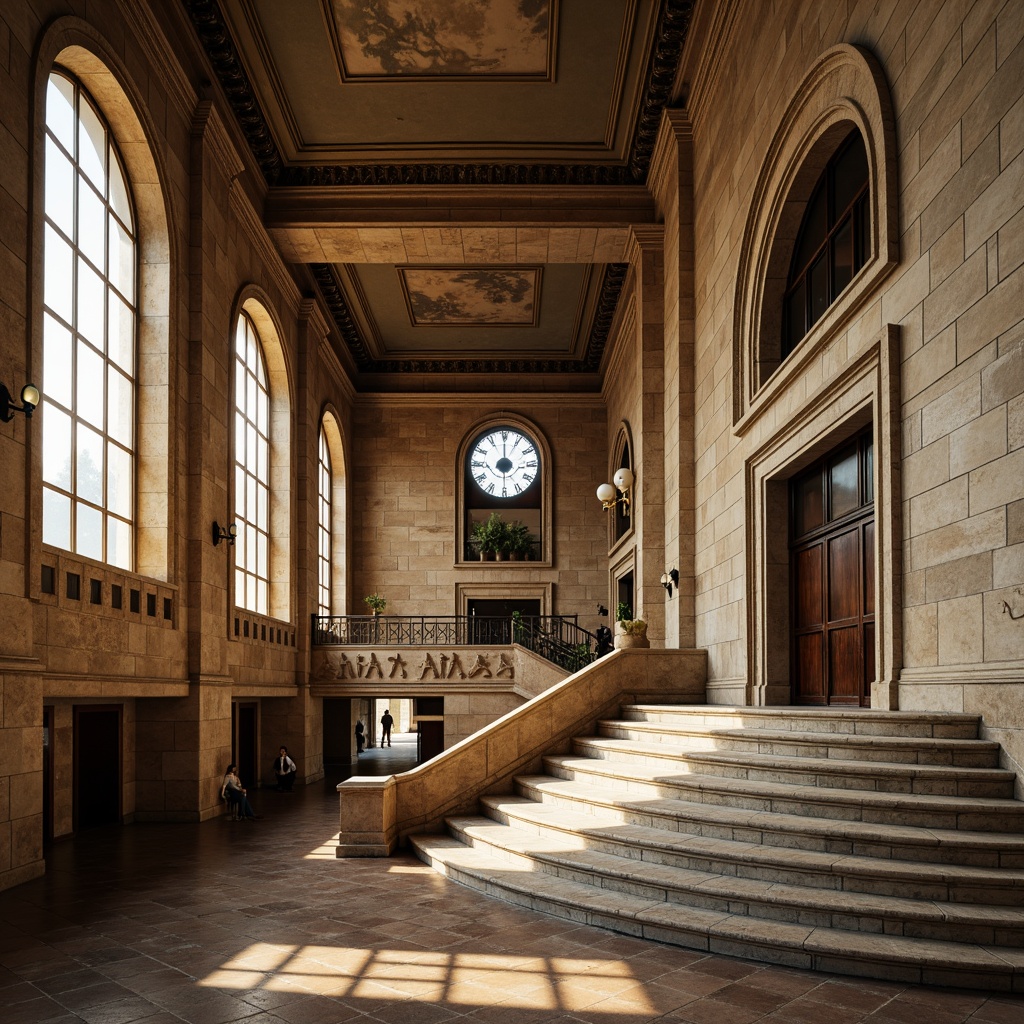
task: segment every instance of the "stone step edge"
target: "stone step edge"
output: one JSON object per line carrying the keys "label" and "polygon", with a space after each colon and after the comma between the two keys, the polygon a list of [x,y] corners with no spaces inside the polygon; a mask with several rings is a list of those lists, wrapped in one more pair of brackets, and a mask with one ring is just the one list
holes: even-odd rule
{"label": "stone step edge", "polygon": [[[873,723],[890,723],[903,728],[925,724],[940,728],[952,726],[974,726],[977,731],[981,725],[981,716],[969,713],[887,711],[868,709],[814,708],[797,706],[789,707],[761,707],[728,705],[687,705],[633,703],[621,705],[621,712],[654,713],[685,717],[713,718],[725,721],[746,717],[752,720],[771,720],[794,721],[818,724],[833,721],[869,726]],[[860,735],[882,735],[877,733],[865,732]]]}
{"label": "stone step edge", "polygon": [[[597,879],[608,878],[630,885],[639,885],[763,907],[769,911],[774,905],[787,910],[805,910],[817,914],[837,914],[848,917],[861,916],[885,920],[903,920],[956,927],[975,926],[1024,930],[1024,909],[999,905],[957,903],[803,886],[792,883],[770,883],[771,900],[741,884],[756,881],[742,877],[643,861],[589,848],[559,851],[532,851],[523,839],[537,838],[535,834],[482,817],[461,816],[446,819],[455,839],[465,836],[487,848],[498,849],[514,857],[576,872],[592,874]],[[638,868],[657,869],[658,878],[646,877]],[[506,830],[496,837],[482,833],[484,828]],[[775,919],[769,912],[756,915],[762,919]],[[835,906],[836,896],[844,902],[840,909]]]}
{"label": "stone step edge", "polygon": [[[898,809],[908,801],[921,809],[932,809],[939,813],[963,812],[965,799],[943,795],[832,788],[704,774],[696,774],[684,779],[659,775],[650,780],[627,772],[646,767],[636,762],[619,762],[605,758],[589,758],[581,754],[554,754],[543,757],[544,764],[565,765],[568,770],[585,771],[611,778],[626,778],[638,781],[652,781],[659,785],[686,789],[693,788],[767,799],[801,800],[806,803],[834,803],[854,805],[866,804],[872,807]],[[970,811],[997,814],[1015,813],[1024,815],[1024,802],[1012,798],[972,797]],[[569,765],[569,761],[583,761],[585,766],[579,768]]]}
{"label": "stone step edge", "polygon": [[[751,842],[697,836],[606,819],[603,825],[600,816],[561,808],[557,819],[546,820],[548,815],[529,812],[545,806],[525,797],[486,795],[480,798],[481,808],[487,808],[553,833],[581,835],[609,845],[632,846],[687,857],[833,877],[838,873],[865,879],[918,881],[932,885],[973,886],[1002,889],[1019,895],[1024,905],[1024,871],[1018,870],[881,859],[853,854],[829,854],[816,851],[766,846]],[[642,834],[643,839],[610,837],[600,831],[611,825],[621,826]],[[686,838],[686,845],[670,841],[671,837]],[[497,803],[514,806],[496,810]]]}
{"label": "stone step edge", "polygon": [[704,738],[742,742],[765,742],[809,746],[865,747],[898,750],[912,750],[918,748],[955,752],[964,751],[971,753],[998,753],[1001,748],[997,741],[973,738],[943,738],[793,731],[778,731],[756,728],[716,729],[687,728],[657,721],[620,719],[601,719],[597,727],[634,731],[645,734],[661,734],[676,737]]}
{"label": "stone step edge", "polygon": [[986,852],[1024,852],[1024,833],[1000,833],[939,829],[909,825],[891,825],[847,819],[833,819],[762,810],[750,810],[711,803],[699,803],[662,796],[651,798],[678,807],[656,810],[630,799],[617,799],[608,795],[608,791],[579,781],[537,775],[516,777],[516,783],[537,791],[556,792],[567,799],[573,799],[573,793],[564,793],[555,787],[575,787],[581,802],[643,814],[686,819],[721,827],[738,828],[753,831],[835,838],[852,842],[912,846],[933,849],[944,847],[983,847]]}
{"label": "stone step edge", "polygon": [[693,751],[663,743],[640,747],[611,737],[589,736],[575,738],[574,743],[624,753],[676,761],[723,765],[803,774],[840,775],[868,778],[912,778],[974,782],[1008,783],[1016,781],[1016,773],[1003,769],[911,764],[875,761],[862,762],[822,758],[806,758],[761,754],[745,754],[741,757],[720,753]]}
{"label": "stone step edge", "polygon": [[558,894],[539,892],[536,884],[513,885],[497,859],[484,857],[450,837],[426,835],[409,837],[419,858],[453,880],[522,906],[634,936],[700,950],[809,969],[919,983],[991,988],[1006,991],[1024,991],[1024,954],[1019,958],[978,945],[859,933],[700,911],[680,905],[673,907],[615,892],[615,900],[585,884],[559,879]]}

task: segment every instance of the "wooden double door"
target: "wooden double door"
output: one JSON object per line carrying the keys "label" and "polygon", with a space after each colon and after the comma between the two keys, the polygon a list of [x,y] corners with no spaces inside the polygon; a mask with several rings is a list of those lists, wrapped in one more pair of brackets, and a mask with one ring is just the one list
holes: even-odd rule
{"label": "wooden double door", "polygon": [[872,435],[870,429],[813,464],[790,483],[791,654],[793,701],[797,704],[870,706],[870,688],[875,676],[875,538]]}

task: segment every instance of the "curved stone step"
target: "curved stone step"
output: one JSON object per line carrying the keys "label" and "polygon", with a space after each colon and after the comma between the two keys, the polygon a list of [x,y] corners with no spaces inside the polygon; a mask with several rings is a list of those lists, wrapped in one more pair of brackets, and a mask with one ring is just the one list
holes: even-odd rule
{"label": "curved stone step", "polygon": [[481,808],[494,820],[534,832],[556,835],[564,841],[573,832],[583,838],[588,849],[699,872],[734,875],[741,878],[880,896],[902,896],[920,900],[1012,907],[1024,907],[1024,871],[922,862],[887,860],[855,855],[839,855],[813,850],[766,846],[756,842],[720,839],[675,832],[646,825],[619,822],[601,813],[583,813],[553,804],[541,804],[523,797],[489,796],[481,798]]}
{"label": "curved stone step", "polygon": [[847,790],[699,774],[667,774],[672,765],[656,759],[654,764],[567,755],[549,755],[542,760],[546,771],[566,780],[584,776],[611,788],[651,795],[666,796],[697,803],[717,803],[754,810],[802,815],[831,820],[860,821],[879,824],[903,824],[928,828],[990,832],[1024,833],[1024,802],[1003,798],[975,799],[968,803],[952,797]]}
{"label": "curved stone step", "polygon": [[920,983],[982,988],[998,991],[1024,991],[1024,952],[958,942],[940,942],[903,936],[887,936],[755,918],[651,900],[537,872],[511,869],[507,861],[467,846],[448,836],[424,835],[411,837],[412,847],[421,859],[452,879],[513,903],[590,925],[695,949],[831,972]]}
{"label": "curved stone step", "polygon": [[867,736],[915,737],[933,739],[953,738],[976,739],[980,730],[981,716],[961,713],[934,713],[899,711],[893,712],[870,709],[823,707],[745,707],[739,706],[630,704],[621,707],[622,718],[638,717],[649,721],[686,722],[686,728],[703,729],[744,728],[759,728]]}
{"label": "curved stone step", "polygon": [[524,866],[535,864],[547,872],[595,886],[713,911],[740,912],[763,918],[834,928],[990,945],[1024,946],[1024,909],[1017,907],[938,903],[931,901],[826,889],[744,878],[735,875],[687,869],[597,850],[587,842],[587,832],[548,830],[538,833],[478,816],[450,818],[448,825],[455,838]]}
{"label": "curved stone step", "polygon": [[874,791],[970,797],[1010,798],[1014,795],[1015,773],[1001,769],[902,764],[775,756],[749,753],[734,755],[721,752],[696,752],[662,743],[650,745],[599,737],[577,737],[573,743],[573,750],[585,756],[629,761],[674,763],[694,773],[765,780],[783,780],[796,785]]}
{"label": "curved stone step", "polygon": [[1024,869],[1024,834],[985,833],[825,818],[725,806],[717,802],[700,803],[656,795],[646,797],[633,790],[614,791],[605,786],[544,776],[517,777],[517,793],[537,802],[554,802],[581,810],[594,806],[620,822],[638,824],[649,822],[656,827],[715,838],[745,840],[779,847],[811,849],[838,855],[859,855],[890,859]]}
{"label": "curved stone step", "polygon": [[915,737],[871,736],[769,730],[765,728],[744,728],[700,730],[668,722],[624,719],[600,721],[599,736],[637,742],[665,743],[690,751],[744,751],[777,756],[971,767],[998,768],[999,744],[993,741],[974,739],[923,739]]}

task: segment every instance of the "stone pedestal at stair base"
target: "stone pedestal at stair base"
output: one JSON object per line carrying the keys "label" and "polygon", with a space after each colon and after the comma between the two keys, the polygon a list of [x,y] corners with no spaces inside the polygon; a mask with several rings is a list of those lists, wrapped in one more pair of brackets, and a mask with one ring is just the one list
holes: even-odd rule
{"label": "stone pedestal at stair base", "polygon": [[[394,777],[390,776],[383,779],[376,777],[353,777],[337,787],[340,797],[340,832],[345,841],[339,845],[337,853],[338,857],[386,857],[392,853],[397,843],[397,835],[392,831],[379,830],[383,824],[395,822],[396,796]],[[378,825],[378,830],[367,830],[367,825]]]}

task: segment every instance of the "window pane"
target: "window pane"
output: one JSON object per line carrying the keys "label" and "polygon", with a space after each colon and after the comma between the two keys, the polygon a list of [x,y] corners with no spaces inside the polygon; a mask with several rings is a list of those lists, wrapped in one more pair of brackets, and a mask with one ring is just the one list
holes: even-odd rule
{"label": "window pane", "polygon": [[836,299],[852,279],[853,273],[852,219],[848,217],[832,238],[830,244],[832,263],[832,299]]}
{"label": "window pane", "polygon": [[130,377],[134,372],[135,324],[134,311],[112,291],[109,294],[109,304],[107,351],[108,357],[124,370]]}
{"label": "window pane", "polygon": [[89,558],[99,560],[103,559],[103,517],[101,511],[77,501],[75,505],[76,527],[75,549],[77,553]]}
{"label": "window pane", "polygon": [[817,187],[808,204],[798,237],[798,242],[794,258],[791,278],[795,278],[802,272],[825,240],[827,228],[826,218],[827,210],[827,191],[822,181]]}
{"label": "window pane", "polygon": [[110,204],[125,225],[134,230],[134,224],[126,184],[116,155],[111,148],[109,155],[109,166],[108,196]]}
{"label": "window pane", "polygon": [[112,517],[107,518],[107,562],[122,568],[129,569],[132,564],[131,537],[131,528],[128,523]]}
{"label": "window pane", "polygon": [[235,420],[235,458],[237,463],[245,465],[246,436],[246,428],[245,421],[241,413],[236,413]]}
{"label": "window pane", "polygon": [[859,132],[855,132],[852,141],[839,153],[834,166],[834,194],[835,198],[834,219],[838,221],[861,189],[868,183],[868,169],[866,152],[863,140]]}
{"label": "window pane", "polygon": [[102,278],[79,257],[78,264],[77,301],[77,319],[76,326],[79,332],[101,351],[104,351],[104,308],[106,300],[106,291]]}
{"label": "window pane", "polygon": [[46,397],[68,408],[72,408],[72,348],[70,331],[47,313],[44,317],[43,371],[43,387]]}
{"label": "window pane", "polygon": [[51,139],[47,138],[45,160],[45,214],[70,238],[74,236],[74,171],[71,163]]}
{"label": "window pane", "polygon": [[248,475],[246,490],[246,503],[245,508],[247,522],[255,523],[257,519],[257,484],[254,477]]}
{"label": "window pane", "polygon": [[96,113],[84,96],[81,96],[79,107],[79,130],[78,135],[79,149],[78,158],[80,167],[98,188],[105,194],[105,163],[106,141],[104,128]]}
{"label": "window pane", "polygon": [[50,225],[46,225],[44,237],[44,303],[67,323],[72,323],[73,267],[71,248],[54,230]]}
{"label": "window pane", "polygon": [[109,442],[106,447],[107,457],[107,509],[112,512],[127,519],[131,517],[132,507],[132,485],[131,456],[122,448]]}
{"label": "window pane", "polygon": [[243,607],[245,606],[245,575],[243,571],[236,569],[235,576],[235,594],[234,599],[237,604]]}
{"label": "window pane", "polygon": [[46,101],[46,127],[61,143],[69,153],[74,154],[75,117],[74,110],[74,85],[66,78],[58,74],[51,74],[49,78]]}
{"label": "window pane", "polygon": [[783,354],[787,355],[791,352],[806,333],[806,293],[805,280],[802,279],[786,301],[784,349]]}
{"label": "window pane", "polygon": [[269,531],[268,514],[268,491],[266,487],[261,486],[257,488],[256,497],[256,524],[261,531]]}
{"label": "window pane", "polygon": [[858,455],[857,448],[853,447],[833,461],[829,468],[830,500],[830,519],[836,519],[859,507],[858,466]]}
{"label": "window pane", "polygon": [[856,228],[855,251],[855,272],[861,268],[866,263],[870,250],[870,245],[869,196],[865,195],[857,203],[855,209]]}
{"label": "window pane", "polygon": [[76,407],[78,414],[98,428],[103,429],[104,405],[104,360],[89,346],[79,339],[77,347],[78,352],[76,372]]}
{"label": "window pane", "polygon": [[43,412],[43,480],[69,491],[71,487],[71,454],[72,448],[70,416],[45,401]]}
{"label": "window pane", "polygon": [[104,260],[106,244],[105,231],[106,214],[103,202],[84,177],[79,180],[78,203],[78,233],[76,239],[79,249],[100,271],[104,271]]}
{"label": "window pane", "polygon": [[109,244],[108,276],[111,283],[129,300],[134,300],[134,264],[135,256],[133,240],[113,216],[108,216]]}
{"label": "window pane", "polygon": [[820,469],[798,481],[794,489],[794,536],[799,537],[823,525],[823,506],[822,477]]}
{"label": "window pane", "polygon": [[257,588],[256,609],[259,613],[266,614],[268,610],[268,585],[266,581],[262,579],[258,581]]}
{"label": "window pane", "polygon": [[811,325],[817,322],[830,304],[827,275],[827,265],[826,254],[823,254],[811,268],[808,277],[808,287],[810,295],[810,311],[809,320]]}
{"label": "window pane", "polygon": [[80,498],[101,506],[103,502],[103,439],[98,433],[79,423],[76,440],[76,493]]}
{"label": "window pane", "polygon": [[131,382],[113,366],[108,366],[108,409],[107,430],[110,436],[128,448],[133,447],[133,406],[132,402],[133,390]]}
{"label": "window pane", "polygon": [[71,549],[71,502],[69,498],[44,486],[43,491],[43,543],[66,549]]}

